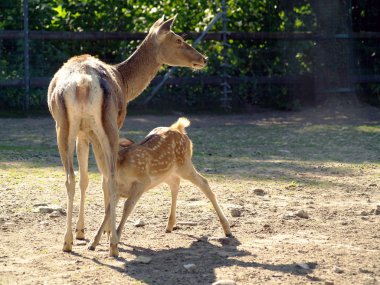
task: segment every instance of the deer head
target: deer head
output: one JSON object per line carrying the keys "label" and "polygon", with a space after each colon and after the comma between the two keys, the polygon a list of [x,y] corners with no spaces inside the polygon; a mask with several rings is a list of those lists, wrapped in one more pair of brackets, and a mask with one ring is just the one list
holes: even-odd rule
{"label": "deer head", "polygon": [[164,17],[156,21],[150,29],[149,34],[153,36],[157,45],[157,58],[160,63],[165,64],[172,66],[176,66],[189,67],[195,69],[201,69],[205,67],[207,63],[207,58],[195,49],[185,42],[182,37],[174,33],[171,29],[174,21],[176,20],[176,16],[164,22]]}

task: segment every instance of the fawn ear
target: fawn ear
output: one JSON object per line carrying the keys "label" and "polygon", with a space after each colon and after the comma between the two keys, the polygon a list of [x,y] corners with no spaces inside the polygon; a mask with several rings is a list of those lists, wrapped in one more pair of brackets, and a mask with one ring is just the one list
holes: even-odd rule
{"label": "fawn ear", "polygon": [[169,33],[167,32],[171,31],[172,26],[177,16],[176,14],[175,16],[162,23],[159,27],[158,30],[159,33]]}
{"label": "fawn ear", "polygon": [[122,147],[127,147],[135,143],[131,140],[126,138],[120,138],[119,141],[119,145]]}
{"label": "fawn ear", "polygon": [[165,15],[164,15],[154,23],[151,27],[149,31],[149,33],[151,33],[157,28],[164,22],[164,19]]}

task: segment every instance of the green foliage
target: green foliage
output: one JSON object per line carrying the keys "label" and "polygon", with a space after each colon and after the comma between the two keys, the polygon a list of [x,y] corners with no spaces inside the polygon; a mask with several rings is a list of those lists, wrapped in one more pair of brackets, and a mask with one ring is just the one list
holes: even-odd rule
{"label": "green foliage", "polygon": [[[363,31],[368,32],[380,32],[380,28],[378,21],[380,14],[380,2],[375,0],[353,0],[352,4],[353,32],[359,32]],[[379,58],[380,50],[378,40],[367,39],[369,40],[362,40],[355,43],[354,49],[358,57],[357,61],[358,73],[363,75],[374,74],[379,74],[380,70],[380,56]],[[359,96],[363,101],[378,107],[380,106],[380,85],[377,83],[370,83],[368,84],[359,84],[358,86]]]}
{"label": "green foliage", "polygon": [[[201,32],[221,9],[221,0],[212,1],[204,0],[191,1],[169,0],[140,0],[136,1],[124,0],[84,0],[80,1],[68,0],[29,0],[30,30],[66,31],[104,31],[108,32],[121,31],[147,32],[150,26],[164,14],[168,17],[179,14],[173,30],[181,34],[191,31]],[[232,76],[256,76],[293,75],[313,72],[312,58],[313,43],[309,42],[275,41],[276,40],[237,41],[229,40],[230,46],[227,50],[227,59],[232,66],[228,73]],[[313,8],[308,0],[287,1],[271,0],[228,0],[228,32],[250,32],[315,31],[317,26]],[[86,53],[92,54],[109,63],[117,63],[128,57],[135,49],[140,42],[102,41],[60,41],[56,40],[44,41],[36,40],[30,42],[31,58],[31,77],[50,76],[71,56]],[[204,107],[209,110],[210,102],[215,106],[220,105],[221,90],[220,86],[203,86],[201,80],[198,86],[166,86],[155,100],[155,106],[159,100],[161,105],[180,105],[183,109]],[[233,87],[233,104],[258,104],[281,108],[292,108],[292,96],[285,86],[273,88],[252,88],[252,84]],[[14,49],[9,48],[7,39],[0,42],[0,80],[22,77],[22,53],[21,46],[17,47],[16,58]],[[0,29],[22,29],[22,2],[6,1],[1,3]],[[223,59],[221,41],[204,41],[198,48],[210,58],[210,65],[200,74],[219,76]],[[32,101],[36,108],[45,108],[44,92],[32,89],[34,98]],[[177,70],[176,76],[200,76],[186,69]],[[2,90],[0,96],[4,102],[10,100],[10,96],[4,96],[8,91]],[[221,31],[222,23],[220,20],[210,31]],[[18,99],[10,105],[17,105]],[[39,101],[38,96],[43,96]]]}

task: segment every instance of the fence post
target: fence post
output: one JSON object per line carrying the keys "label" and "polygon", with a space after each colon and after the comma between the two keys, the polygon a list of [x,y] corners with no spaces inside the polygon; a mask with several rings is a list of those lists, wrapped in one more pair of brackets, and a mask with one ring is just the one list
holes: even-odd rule
{"label": "fence post", "polygon": [[315,1],[316,13],[317,19],[321,34],[324,38],[317,41],[316,55],[315,60],[315,84],[317,101],[321,102],[328,98],[338,95],[344,94],[346,99],[352,101],[356,101],[355,91],[352,79],[353,68],[352,55],[352,41],[351,36],[352,32],[350,22],[350,0],[322,0]]}
{"label": "fence post", "polygon": [[227,41],[227,24],[228,20],[227,15],[227,7],[226,0],[223,0],[222,5],[222,25],[223,23],[222,32],[222,46],[223,44],[222,55],[223,59],[222,68],[223,72],[222,73],[222,82],[221,84],[223,88],[222,91],[223,96],[221,97],[222,105],[221,103],[222,108],[227,109],[231,109],[231,105],[229,101],[231,100],[231,99],[228,94],[232,93],[231,88],[231,87],[228,82],[228,76],[229,78],[228,69],[229,66],[227,57],[228,53],[228,47],[230,46]]}
{"label": "fence post", "polygon": [[28,111],[30,106],[30,76],[29,71],[30,73],[29,62],[29,12],[28,14],[29,9],[28,0],[23,0],[23,19],[24,27],[23,32],[24,36],[23,38],[24,60],[24,94],[23,107],[24,111]]}

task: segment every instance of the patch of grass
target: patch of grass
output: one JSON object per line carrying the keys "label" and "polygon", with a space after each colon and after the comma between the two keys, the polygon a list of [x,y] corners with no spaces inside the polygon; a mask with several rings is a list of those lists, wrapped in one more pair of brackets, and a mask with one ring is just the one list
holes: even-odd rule
{"label": "patch of grass", "polygon": [[290,181],[292,182],[285,187],[287,189],[292,189],[296,188],[300,186],[299,183],[298,183],[295,181]]}
{"label": "patch of grass", "polygon": [[204,128],[188,131],[194,143],[194,160],[199,168],[210,168],[214,172],[235,173],[237,168],[241,174],[245,168],[246,175],[250,172],[265,172],[276,169],[278,164],[282,169],[286,168],[303,170],[304,166],[299,162],[318,163],[332,161],[356,164],[366,162],[380,163],[380,147],[377,143],[380,139],[380,134],[377,127],[359,126],[320,125],[314,126],[261,126],[245,125],[247,126],[232,126]]}
{"label": "patch of grass", "polygon": [[364,126],[360,126],[356,127],[356,130],[362,132],[376,134],[380,133],[380,126],[374,126],[362,125]]}
{"label": "patch of grass", "polygon": [[[322,187],[327,185],[344,186],[344,182],[339,178],[343,176],[355,176],[359,171],[380,166],[380,127],[368,125],[324,124],[306,124],[302,123],[282,124],[261,123],[257,124],[246,124],[243,119],[242,124],[203,124],[199,128],[189,127],[188,132],[194,144],[194,155],[193,159],[197,169],[202,173],[218,181],[225,182],[233,177],[259,183],[276,183],[278,187],[285,187],[304,185],[308,187]],[[46,181],[64,181],[64,172],[55,143],[55,133],[53,128],[47,132],[31,127],[24,128],[30,124],[51,126],[49,120],[42,119],[41,123],[36,118],[31,121],[14,119],[8,120],[7,124],[12,126],[6,132],[2,131],[3,137],[0,142],[0,172],[3,183],[16,184],[30,179],[37,188],[45,184],[42,188],[46,188]],[[122,130],[120,136],[126,136],[136,141],[140,141],[147,134],[146,127],[130,126],[128,131]],[[89,180],[101,185],[100,176],[92,153],[89,164],[90,171]],[[61,191],[64,184],[49,185],[48,189]],[[166,197],[170,197],[170,191],[164,191]],[[228,121],[228,116],[219,119]],[[157,121],[157,126],[166,124]]]}
{"label": "patch of grass", "polygon": [[42,248],[37,251],[41,254],[49,254],[49,249],[47,248]]}

